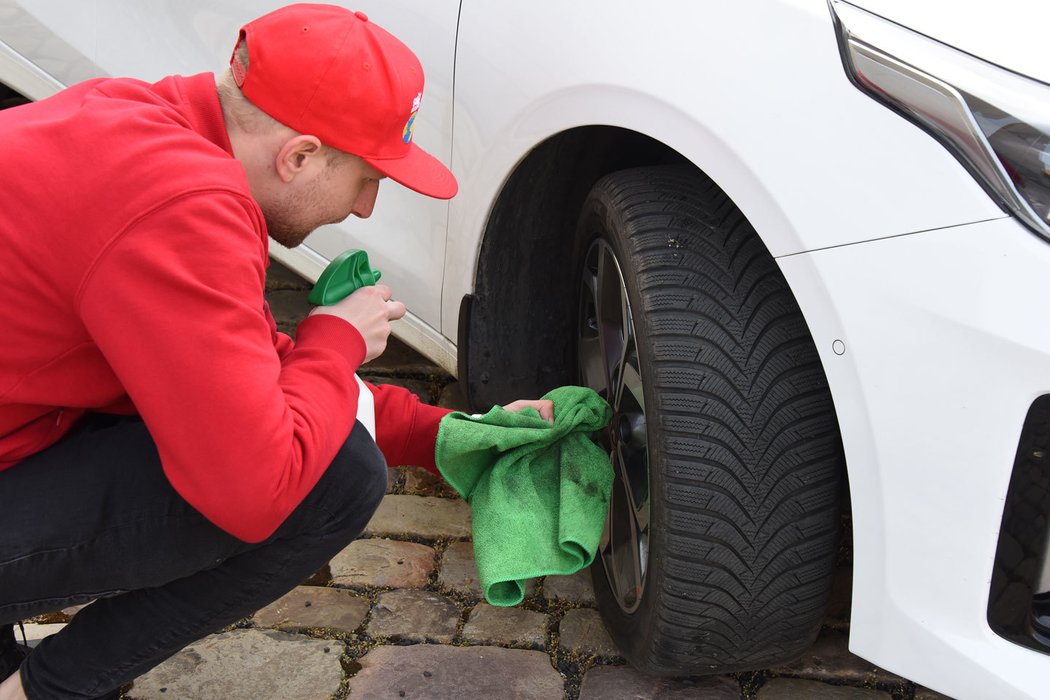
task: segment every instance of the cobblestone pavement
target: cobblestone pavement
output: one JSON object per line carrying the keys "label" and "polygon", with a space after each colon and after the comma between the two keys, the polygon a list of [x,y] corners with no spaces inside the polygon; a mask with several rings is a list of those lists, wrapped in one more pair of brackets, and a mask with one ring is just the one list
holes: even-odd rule
{"label": "cobblestone pavement", "polygon": [[[678,698],[782,700],[937,700],[945,697],[878,668],[847,652],[850,570],[847,562],[837,571],[832,599],[822,634],[808,654],[791,664],[754,673],[693,679],[650,679],[635,672],[623,661],[600,623],[588,572],[534,581],[523,604],[514,608],[496,608],[483,602],[472,555],[469,507],[435,476],[415,467],[391,468],[388,493],[364,534],[308,581],[251,618],[196,643],[136,681],[125,697],[143,700],[198,699],[241,700],[351,698],[491,698],[606,700],[616,698]],[[466,408],[457,384],[436,367],[395,340],[385,355],[361,369],[368,381],[404,385],[426,401],[454,408]],[[281,328],[290,333],[305,313],[306,284],[275,264],[268,283],[268,300]],[[55,615],[25,627],[31,639],[53,632],[64,618]]]}

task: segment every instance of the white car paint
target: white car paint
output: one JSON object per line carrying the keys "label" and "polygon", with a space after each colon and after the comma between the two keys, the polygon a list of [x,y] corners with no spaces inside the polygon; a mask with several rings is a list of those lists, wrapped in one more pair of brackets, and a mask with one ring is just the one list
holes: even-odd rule
{"label": "white car paint", "polygon": [[1023,0],[998,0],[994,3],[965,0],[858,0],[851,3],[882,17],[997,65],[1050,84],[1050,63],[1046,57],[1045,43],[1047,28],[1050,24],[1050,4]]}
{"label": "white car paint", "polygon": [[[807,316],[833,390],[849,466],[855,554],[850,649],[881,666],[958,698],[1045,698],[1050,658],[995,636],[986,620],[990,580],[1005,496],[1022,423],[1033,399],[1050,389],[1050,328],[1032,307],[1050,291],[1050,247],[1010,218],[781,258],[779,262]],[[842,356],[832,350],[836,339],[846,346]]]}
{"label": "white car paint", "polygon": [[[573,126],[609,125],[644,133],[676,150],[712,177],[745,213],[781,266],[805,314],[830,380],[847,455],[854,521],[854,587],[850,648],[874,663],[958,698],[1044,698],[1050,658],[995,636],[985,620],[992,561],[1019,430],[1031,400],[1050,391],[1050,333],[1043,308],[1050,293],[1050,247],[1006,214],[942,146],[920,129],[861,93],[846,78],[825,0],[771,0],[731,3],[661,2],[641,5],[624,1],[511,3],[403,0],[353,3],[418,51],[428,76],[417,134],[418,143],[452,165],[462,191],[450,204],[428,200],[394,185],[384,185],[374,219],[325,228],[300,251],[275,250],[273,255],[315,280],[327,259],[348,247],[364,247],[413,314],[397,333],[454,372],[460,300],[472,290],[482,236],[495,200],[516,166],[541,142]],[[223,69],[237,26],[279,3],[0,1],[0,79],[36,98],[89,74],[119,74],[154,79],[166,73]],[[1048,4],[1022,0],[998,3],[892,0],[862,0],[854,4],[1003,66],[1048,81],[1042,33],[1048,25]]]}

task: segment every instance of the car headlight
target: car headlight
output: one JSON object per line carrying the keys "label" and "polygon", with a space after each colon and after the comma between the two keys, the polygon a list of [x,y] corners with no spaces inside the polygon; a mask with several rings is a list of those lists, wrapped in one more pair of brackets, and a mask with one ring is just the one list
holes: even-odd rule
{"label": "car headlight", "polygon": [[1050,86],[992,64],[838,0],[829,0],[839,39],[840,50],[847,73],[859,89],[903,115],[938,139],[968,170],[1007,213],[1011,213],[1040,235],[1050,238]]}

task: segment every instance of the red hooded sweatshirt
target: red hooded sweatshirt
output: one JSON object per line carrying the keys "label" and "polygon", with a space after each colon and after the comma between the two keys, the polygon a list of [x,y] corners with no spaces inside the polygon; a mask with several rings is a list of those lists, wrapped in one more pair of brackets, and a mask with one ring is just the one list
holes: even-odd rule
{"label": "red hooded sweatshirt", "polygon": [[[336,316],[314,315],[299,324],[296,342],[279,332],[263,298],[268,238],[261,211],[251,197],[243,168],[233,157],[212,74],[168,78],[152,85],[128,79],[101,79],[79,84],[37,103],[0,112],[0,172],[5,173],[0,193],[0,326],[7,335],[0,347],[0,470],[57,442],[87,410],[141,414],[156,444],[168,479],[181,496],[217,526],[251,543],[267,538],[311,490],[346,439],[356,416],[358,387],[352,376],[365,357],[365,344],[356,329]],[[389,465],[416,464],[432,469],[437,425],[447,411],[422,404],[404,388],[375,387],[377,441]]]}

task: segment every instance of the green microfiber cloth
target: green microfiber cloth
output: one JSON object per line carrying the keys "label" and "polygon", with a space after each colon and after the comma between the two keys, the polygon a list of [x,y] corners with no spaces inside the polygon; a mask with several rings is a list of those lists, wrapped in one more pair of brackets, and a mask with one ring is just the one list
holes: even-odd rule
{"label": "green microfiber cloth", "polygon": [[606,401],[589,388],[569,386],[552,390],[543,397],[554,402],[554,424],[549,423],[530,407],[516,413],[497,407],[480,417],[455,411],[440,421],[436,448],[436,462],[441,475],[471,504],[475,558],[483,593],[490,605],[513,606],[524,600],[525,580],[539,576],[572,574],[592,563],[603,530],[614,476],[608,454],[592,441],[592,435],[607,425],[612,413]]}

